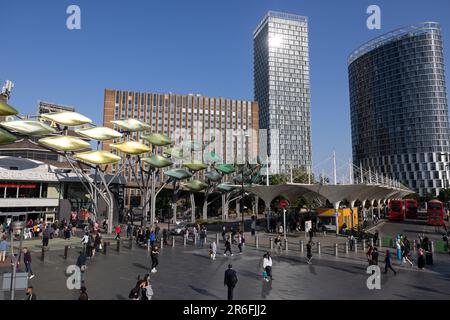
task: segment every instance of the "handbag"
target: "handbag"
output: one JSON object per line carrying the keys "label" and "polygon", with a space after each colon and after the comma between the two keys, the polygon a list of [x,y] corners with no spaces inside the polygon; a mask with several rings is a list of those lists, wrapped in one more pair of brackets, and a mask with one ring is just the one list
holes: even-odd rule
{"label": "handbag", "polygon": [[87,270],[87,265],[82,265],[80,268],[81,271],[83,272]]}

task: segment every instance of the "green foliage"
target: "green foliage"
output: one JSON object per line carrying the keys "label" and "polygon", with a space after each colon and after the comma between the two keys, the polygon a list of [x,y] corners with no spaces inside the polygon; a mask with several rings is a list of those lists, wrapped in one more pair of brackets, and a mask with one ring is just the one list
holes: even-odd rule
{"label": "green foliage", "polygon": [[441,189],[441,190],[437,198],[441,201],[445,203],[447,203],[450,199],[450,189]]}
{"label": "green foliage", "polygon": [[404,199],[410,199],[418,201],[420,201],[420,197],[417,193],[413,193],[408,195],[404,197],[402,198]]}

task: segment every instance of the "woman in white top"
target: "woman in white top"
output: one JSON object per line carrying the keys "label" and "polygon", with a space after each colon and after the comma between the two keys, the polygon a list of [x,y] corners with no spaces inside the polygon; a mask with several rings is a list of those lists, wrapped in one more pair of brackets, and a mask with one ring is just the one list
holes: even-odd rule
{"label": "woman in white top", "polygon": [[[263,267],[266,272],[268,277],[270,277],[270,280],[273,280],[272,273],[272,259],[270,253],[271,252],[267,252],[264,256],[263,261]],[[269,281],[269,279],[267,278],[264,280]]]}
{"label": "woman in white top", "polygon": [[210,256],[212,260],[215,260],[217,249],[217,245],[215,241],[213,241],[210,245]]}

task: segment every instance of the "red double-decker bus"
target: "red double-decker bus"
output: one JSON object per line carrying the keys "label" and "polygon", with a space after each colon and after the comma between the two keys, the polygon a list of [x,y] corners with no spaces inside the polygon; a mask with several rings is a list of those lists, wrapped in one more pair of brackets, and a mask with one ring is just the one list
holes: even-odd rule
{"label": "red double-decker bus", "polygon": [[427,224],[429,225],[440,226],[444,225],[444,211],[445,213],[444,205],[441,201],[437,200],[430,200],[427,205]]}
{"label": "red double-decker bus", "polygon": [[391,221],[403,221],[405,218],[405,210],[404,201],[402,200],[390,200],[389,203],[389,214],[388,219]]}
{"label": "red double-decker bus", "polygon": [[417,218],[418,204],[419,203],[415,200],[411,199],[407,199],[403,201],[405,202],[406,218],[415,219]]}

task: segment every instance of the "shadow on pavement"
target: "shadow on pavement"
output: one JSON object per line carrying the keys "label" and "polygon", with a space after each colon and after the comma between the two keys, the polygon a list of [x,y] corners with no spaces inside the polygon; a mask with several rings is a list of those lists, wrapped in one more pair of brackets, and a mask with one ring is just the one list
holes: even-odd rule
{"label": "shadow on pavement", "polygon": [[193,285],[189,285],[190,288],[194,291],[202,295],[215,298],[216,299],[222,299],[222,298],[215,295],[209,292],[208,290],[195,287]]}

